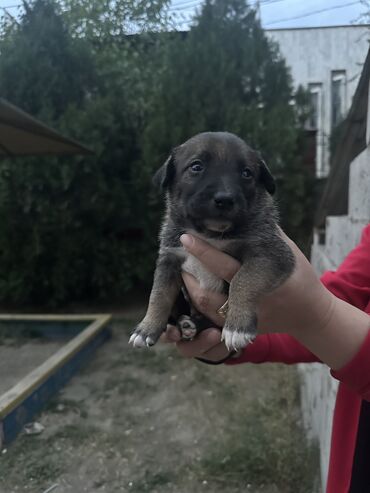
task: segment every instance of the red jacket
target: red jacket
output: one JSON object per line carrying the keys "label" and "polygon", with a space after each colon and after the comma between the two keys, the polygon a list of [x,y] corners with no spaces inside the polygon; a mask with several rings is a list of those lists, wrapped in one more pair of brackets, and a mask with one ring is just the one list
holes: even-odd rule
{"label": "red jacket", "polygon": [[[370,401],[370,331],[357,354],[344,368],[336,371],[331,370],[332,376],[340,381],[336,401],[333,422],[330,459],[327,486],[327,493],[348,493],[350,488],[361,407],[363,400]],[[348,255],[336,272],[326,272],[321,279],[323,283],[333,294],[349,303],[370,314],[370,224],[364,229],[360,244]],[[320,362],[318,358],[292,337],[286,334],[271,333],[259,335],[253,344],[247,346],[240,357],[234,360],[229,360],[228,364],[275,362],[280,362],[289,364],[305,362]],[[370,492],[365,485],[363,491]],[[370,468],[370,456],[367,466]]]}

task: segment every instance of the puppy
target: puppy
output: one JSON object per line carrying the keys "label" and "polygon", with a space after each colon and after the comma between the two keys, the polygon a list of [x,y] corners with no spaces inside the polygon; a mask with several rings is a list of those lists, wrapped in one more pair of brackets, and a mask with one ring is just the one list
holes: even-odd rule
{"label": "puppy", "polygon": [[[154,180],[166,194],[166,213],[160,236],[160,246],[153,286],[146,315],[135,329],[130,340],[134,347],[153,346],[165,329],[174,304],[182,287],[182,270],[194,275],[203,289],[229,293],[228,308],[222,334],[222,338],[229,349],[240,349],[255,339],[257,331],[256,307],[261,297],[283,283],[294,269],[294,257],[289,247],[281,238],[277,225],[277,212],[272,196],[275,190],[274,180],[268,168],[257,152],[253,150],[240,138],[230,133],[222,132],[208,132],[196,135],[172,151],[171,155],[154,176]],[[181,235],[186,232],[196,235],[240,261],[241,267],[227,288],[226,283],[207,271],[199,261],[183,249],[179,240]]]}

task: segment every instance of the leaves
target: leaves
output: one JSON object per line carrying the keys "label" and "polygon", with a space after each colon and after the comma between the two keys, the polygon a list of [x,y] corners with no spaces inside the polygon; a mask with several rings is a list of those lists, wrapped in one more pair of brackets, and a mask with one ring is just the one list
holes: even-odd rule
{"label": "leaves", "polygon": [[119,298],[134,285],[151,282],[157,245],[157,234],[161,210],[160,199],[151,188],[151,174],[163,163],[171,149],[193,134],[205,130],[228,130],[238,134],[262,152],[279,180],[283,225],[298,239],[309,223],[308,182],[301,167],[302,133],[306,104],[303,92],[297,94],[295,107],[289,103],[294,96],[289,73],[277,47],[266,38],[252,9],[242,0],[207,0],[188,33],[164,32],[169,21],[166,0],[59,0],[36,0],[27,6],[19,22],[7,21],[0,31],[0,84],[2,96],[69,136],[81,141],[94,150],[95,156],[82,157],[0,160],[0,296],[3,302],[21,304],[62,304],[70,301]]}

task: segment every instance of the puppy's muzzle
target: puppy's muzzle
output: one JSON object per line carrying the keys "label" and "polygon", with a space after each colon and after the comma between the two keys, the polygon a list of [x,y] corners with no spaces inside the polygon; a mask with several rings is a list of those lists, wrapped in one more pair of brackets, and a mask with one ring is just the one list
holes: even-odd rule
{"label": "puppy's muzzle", "polygon": [[235,203],[235,198],[231,193],[223,192],[217,192],[216,194],[215,192],[213,199],[214,205],[218,211],[230,211],[234,209]]}

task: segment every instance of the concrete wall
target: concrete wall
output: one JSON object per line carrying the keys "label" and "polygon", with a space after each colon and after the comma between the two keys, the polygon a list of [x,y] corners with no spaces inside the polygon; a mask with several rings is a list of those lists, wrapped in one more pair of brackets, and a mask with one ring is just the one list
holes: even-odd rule
{"label": "concrete wall", "polygon": [[[368,136],[368,147],[351,163],[349,189],[349,211],[348,216],[327,217],[325,244],[319,244],[317,234],[314,240],[311,259],[312,263],[319,274],[327,270],[335,270],[345,257],[356,245],[359,241],[363,227],[370,222],[370,149]],[[337,387],[337,383],[330,375],[327,367],[320,364],[299,365],[302,378],[302,400],[303,420],[309,437],[317,439],[320,445],[321,477],[322,490],[325,491],[325,487],[328,467],[331,433],[331,426]]]}
{"label": "concrete wall", "polygon": [[318,127],[316,152],[317,158],[316,166],[317,176],[326,176],[329,169],[329,138],[332,130],[331,125],[332,102],[331,85],[333,71],[345,71],[346,75],[344,82],[344,117],[351,105],[352,100],[369,47],[370,26],[351,26],[292,29],[266,30],[266,34],[273,40],[277,42],[291,72],[295,86],[302,85],[307,88],[310,84],[321,85],[319,125]]}

